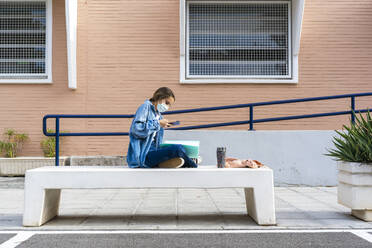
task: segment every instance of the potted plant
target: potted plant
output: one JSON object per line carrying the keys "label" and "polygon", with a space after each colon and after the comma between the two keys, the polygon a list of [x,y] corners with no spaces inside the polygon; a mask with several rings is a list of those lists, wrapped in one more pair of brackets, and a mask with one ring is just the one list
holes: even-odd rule
{"label": "potted plant", "polygon": [[[25,174],[26,170],[46,166],[54,166],[54,158],[36,157],[17,157],[18,152],[20,151],[23,145],[29,138],[26,133],[20,133],[12,129],[6,129],[4,133],[4,139],[0,141],[0,153],[3,157],[0,160],[0,176],[22,176]],[[63,165],[65,158],[60,156],[60,164]]]}
{"label": "potted plant", "polygon": [[[55,137],[53,136],[47,136],[41,140],[40,144],[44,154],[44,157],[55,157],[56,152],[55,151]],[[47,133],[54,133],[54,130],[50,129],[47,129]],[[60,143],[62,143],[63,137],[62,135],[60,138]],[[66,131],[62,131],[59,133],[66,133]]]}
{"label": "potted plant", "polygon": [[333,137],[333,144],[336,146],[332,149],[327,149],[328,153],[325,155],[334,157],[337,162],[338,174],[338,202],[343,205],[351,208],[351,214],[356,217],[366,221],[372,221],[372,121],[370,112],[368,111],[365,119],[361,113],[359,117],[353,112],[355,119],[355,123],[351,122],[350,127],[343,125],[345,132],[335,130],[339,137]]}

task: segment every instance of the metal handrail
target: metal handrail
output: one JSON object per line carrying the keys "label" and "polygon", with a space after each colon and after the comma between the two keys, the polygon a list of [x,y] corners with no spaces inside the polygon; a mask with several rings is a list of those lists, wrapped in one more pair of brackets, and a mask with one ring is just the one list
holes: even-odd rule
{"label": "metal handrail", "polygon": [[[372,109],[363,109],[355,110],[355,97],[372,96],[372,92],[365,93],[347,94],[329,96],[305,98],[271,101],[242,104],[200,108],[169,111],[163,113],[164,115],[171,114],[175,114],[199,112],[241,108],[250,108],[249,116],[249,120],[241,121],[218,123],[172,128],[167,128],[171,130],[185,130],[216,127],[236,125],[249,124],[249,130],[254,132],[253,125],[254,123],[258,123],[275,121],[288,120],[319,117],[341,115],[350,114],[352,123],[355,123],[355,113],[364,113],[368,111],[372,111]],[[288,116],[282,117],[258,119],[253,119],[253,107],[260,106],[282,104],[290,103],[325,100],[339,99],[342,98],[350,98],[351,102],[351,110],[347,111],[330,112],[313,114]],[[59,114],[55,114],[51,115],[45,115],[43,118],[43,132],[45,136],[55,136],[55,165],[59,166],[59,136],[122,136],[129,135],[129,132],[100,132],[60,133],[60,119],[65,118],[131,118],[135,115],[81,115]],[[55,133],[47,133],[47,119],[54,118],[55,120]]]}

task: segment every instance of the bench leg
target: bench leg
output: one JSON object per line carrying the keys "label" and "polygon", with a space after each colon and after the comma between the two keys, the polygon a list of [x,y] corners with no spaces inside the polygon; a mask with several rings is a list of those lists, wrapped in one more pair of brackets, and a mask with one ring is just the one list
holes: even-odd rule
{"label": "bench leg", "polygon": [[262,187],[249,188],[245,188],[245,195],[247,211],[248,215],[252,217],[256,222],[257,224],[262,225],[276,225],[275,209],[274,196],[274,191],[273,187],[262,186]]}
{"label": "bench leg", "polygon": [[58,215],[58,211],[59,207],[61,190],[59,189],[44,189],[40,188],[36,189],[35,188],[25,187],[25,201],[24,205],[23,226],[40,226],[42,225],[54,217]]}

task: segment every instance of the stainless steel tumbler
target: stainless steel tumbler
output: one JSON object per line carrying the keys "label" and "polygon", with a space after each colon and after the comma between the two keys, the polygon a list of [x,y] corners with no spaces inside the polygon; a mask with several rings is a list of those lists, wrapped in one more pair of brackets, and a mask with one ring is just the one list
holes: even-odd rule
{"label": "stainless steel tumbler", "polygon": [[217,147],[217,167],[220,168],[224,168],[225,166],[225,161],[226,151],[226,147]]}

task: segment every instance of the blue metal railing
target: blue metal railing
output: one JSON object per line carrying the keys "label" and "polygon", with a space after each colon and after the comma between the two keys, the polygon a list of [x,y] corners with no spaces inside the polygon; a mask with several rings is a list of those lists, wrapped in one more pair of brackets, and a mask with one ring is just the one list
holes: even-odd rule
{"label": "blue metal railing", "polygon": [[[171,114],[175,114],[210,111],[241,108],[250,108],[249,120],[241,121],[218,123],[180,127],[176,128],[167,128],[171,130],[186,130],[195,129],[216,127],[236,125],[249,124],[249,130],[253,132],[253,124],[258,123],[275,121],[299,119],[341,115],[350,114],[352,122],[355,123],[355,113],[364,113],[368,111],[372,111],[372,109],[365,109],[355,110],[355,98],[365,96],[372,96],[372,92],[363,93],[348,94],[328,96],[307,98],[260,102],[243,104],[201,108],[179,110],[163,112],[164,115]],[[254,107],[260,106],[281,104],[324,100],[339,99],[342,98],[350,98],[351,102],[351,110],[345,111],[332,112],[312,114],[290,116],[270,118],[258,119],[253,118],[253,111]],[[132,118],[135,116],[133,115],[77,115],[55,114],[57,115],[45,115],[43,118],[43,132],[45,136],[55,136],[55,165],[59,166],[59,140],[61,136],[112,136],[129,135],[129,132],[91,132],[69,133],[60,133],[60,119],[65,118]],[[55,120],[55,133],[47,133],[47,119],[54,118]]]}

